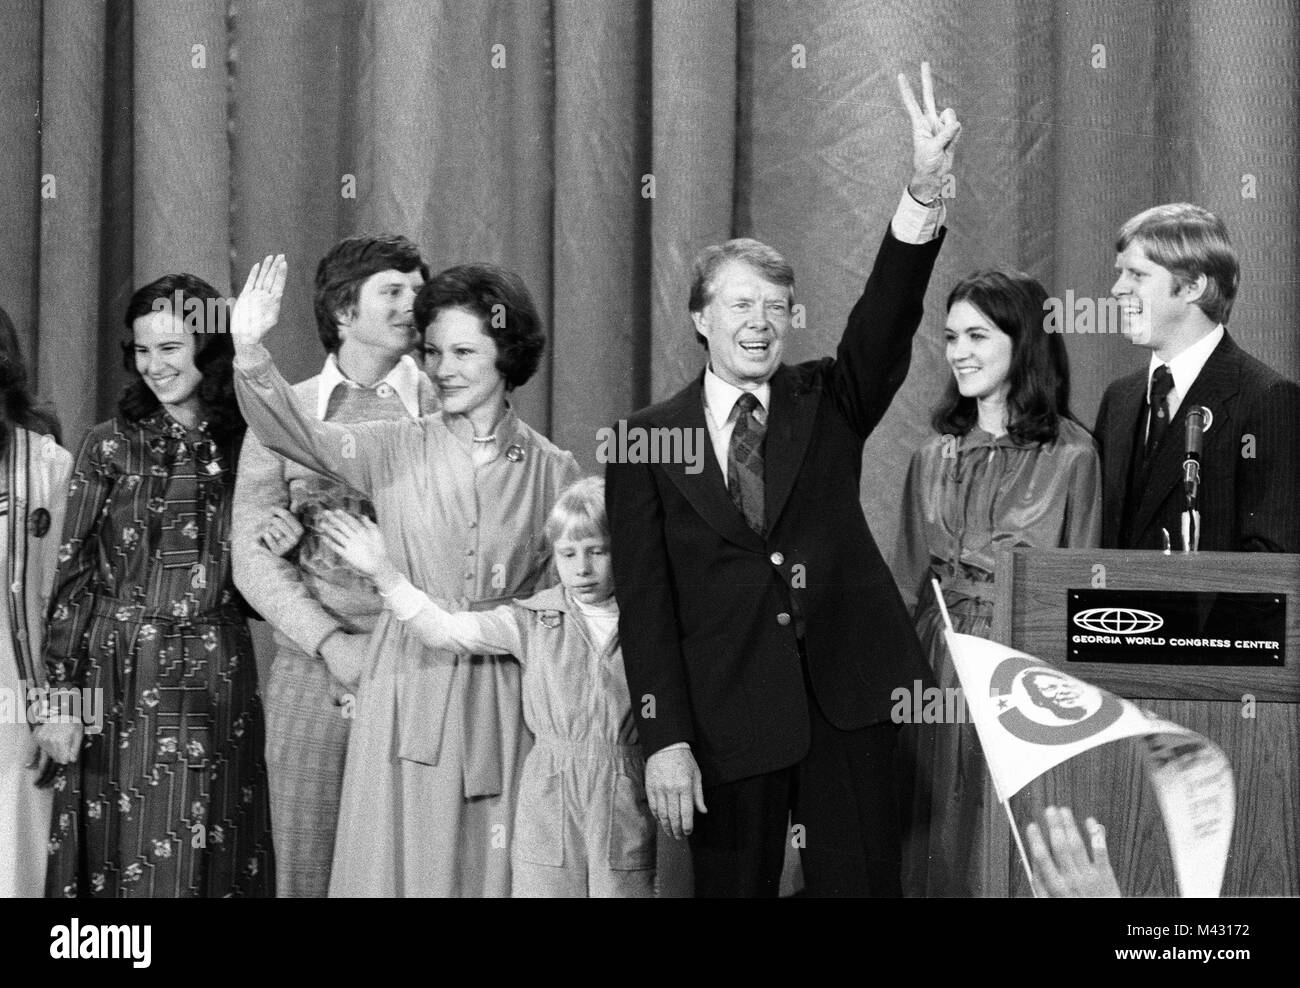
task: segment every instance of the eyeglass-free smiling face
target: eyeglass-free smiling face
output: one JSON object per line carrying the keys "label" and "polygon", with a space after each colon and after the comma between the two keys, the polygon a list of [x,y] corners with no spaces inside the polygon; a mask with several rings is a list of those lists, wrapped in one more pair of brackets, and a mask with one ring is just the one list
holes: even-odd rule
{"label": "eyeglass-free smiling face", "polygon": [[779,365],[791,323],[790,289],[767,280],[752,264],[732,260],[719,267],[712,280],[710,300],[700,312],[692,314],[696,330],[707,339],[711,369],[723,380],[737,387],[751,389],[769,380]]}
{"label": "eyeglass-free smiling face", "polygon": [[455,415],[468,415],[483,410],[490,426],[504,403],[505,379],[497,368],[498,349],[494,340],[486,333],[483,318],[468,310],[457,307],[441,309],[427,327],[425,346],[425,370],[437,387],[444,412]]}
{"label": "eyeglass-free smiling face", "polygon": [[1005,398],[1010,388],[1009,376],[1012,360],[1014,343],[1011,337],[997,326],[977,307],[964,299],[953,304],[948,313],[944,334],[946,358],[953,372],[960,394],[964,397],[983,399],[994,397]]}
{"label": "eyeglass-free smiling face", "polygon": [[203,375],[195,364],[198,343],[193,333],[186,328],[182,320],[166,308],[135,319],[132,324],[133,342],[136,368],[164,408],[183,424],[192,425],[197,421],[201,403],[197,392]]}

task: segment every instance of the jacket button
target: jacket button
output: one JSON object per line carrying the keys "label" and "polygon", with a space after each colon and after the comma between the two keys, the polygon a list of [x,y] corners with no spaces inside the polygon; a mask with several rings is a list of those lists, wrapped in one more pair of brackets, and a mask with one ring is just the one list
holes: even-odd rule
{"label": "jacket button", "polygon": [[780,612],[776,617],[778,625],[783,626],[789,625],[791,621],[791,617],[789,613],[784,612]]}
{"label": "jacket button", "polygon": [[779,552],[773,552],[769,557],[772,564],[776,566],[781,566],[784,561],[784,557],[782,553],[778,551]]}

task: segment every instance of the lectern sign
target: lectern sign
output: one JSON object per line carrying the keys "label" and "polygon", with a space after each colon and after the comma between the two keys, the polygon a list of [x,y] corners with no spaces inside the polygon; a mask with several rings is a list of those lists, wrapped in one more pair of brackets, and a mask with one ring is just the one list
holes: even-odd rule
{"label": "lectern sign", "polygon": [[1235,666],[1284,666],[1285,634],[1285,595],[1278,593],[1205,592],[1191,591],[1070,589],[1067,595],[1067,655],[1070,662]]}

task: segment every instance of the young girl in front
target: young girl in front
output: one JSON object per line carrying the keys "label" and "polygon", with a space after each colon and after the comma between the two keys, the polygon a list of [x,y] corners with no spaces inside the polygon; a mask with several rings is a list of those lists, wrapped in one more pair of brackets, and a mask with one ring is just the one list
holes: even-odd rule
{"label": "young girl in front", "polygon": [[636,743],[636,732],[617,634],[618,608],[614,596],[603,479],[589,476],[565,488],[551,512],[544,532],[553,549],[560,585],[488,611],[450,613],[415,587],[394,567],[375,524],[340,512],[325,513],[321,533],[349,564],[374,581],[393,615],[428,646],[453,652],[514,655],[522,662],[524,720],[536,739],[522,773],[512,844],[512,889],[514,897],[653,897],[656,829],[644,793],[644,760]]}

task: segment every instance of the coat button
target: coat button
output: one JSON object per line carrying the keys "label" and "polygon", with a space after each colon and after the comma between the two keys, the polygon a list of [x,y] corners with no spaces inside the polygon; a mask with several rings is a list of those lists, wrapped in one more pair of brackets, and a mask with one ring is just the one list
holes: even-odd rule
{"label": "coat button", "polygon": [[789,613],[784,612],[780,612],[776,617],[778,625],[783,626],[789,625],[791,621],[791,617]]}
{"label": "coat button", "polygon": [[389,398],[394,392],[392,386],[385,382],[380,384],[376,389],[376,393],[378,397],[385,399]]}
{"label": "coat button", "polygon": [[772,564],[776,566],[781,566],[784,561],[784,557],[782,553],[778,551],[779,552],[773,552],[769,557]]}

